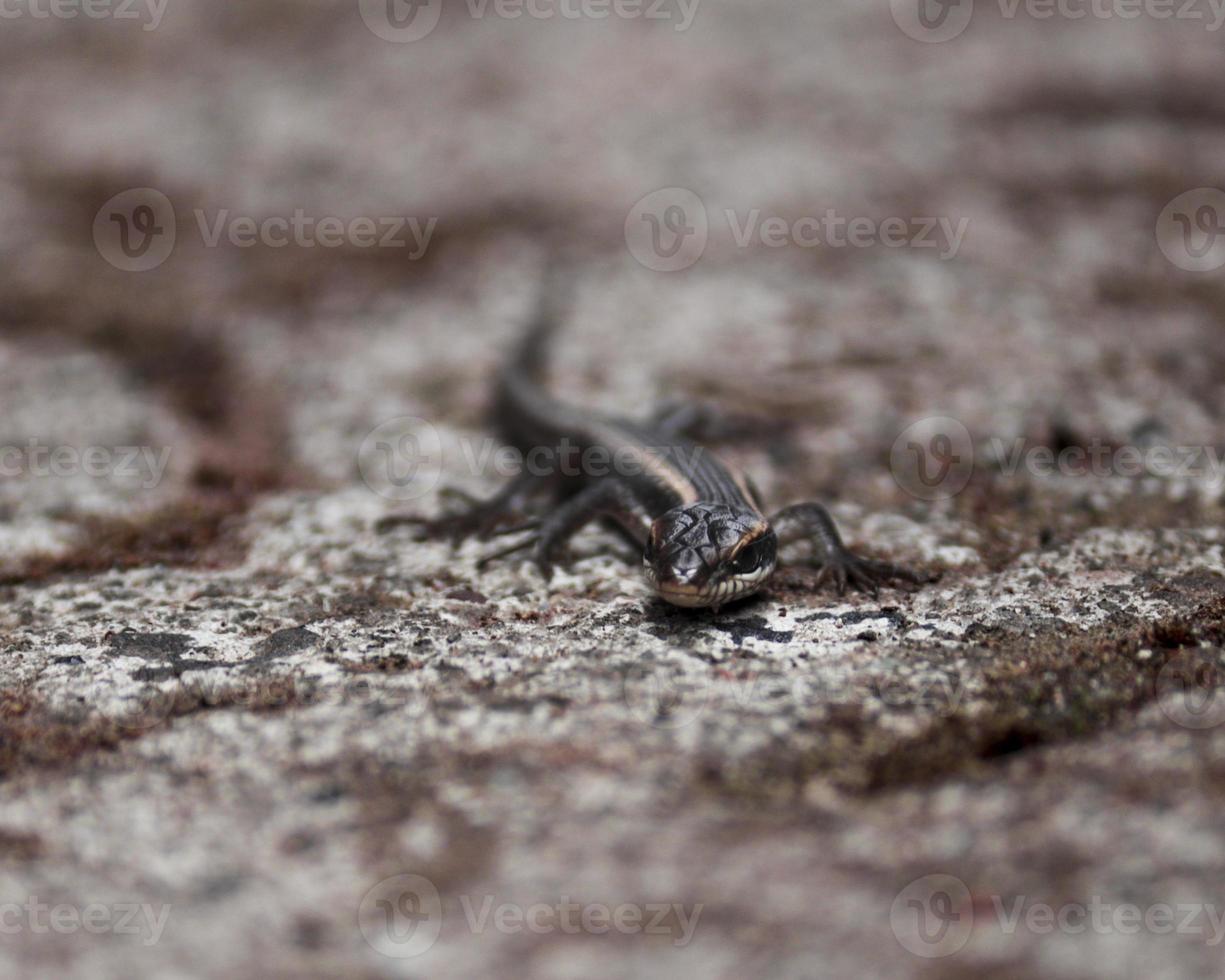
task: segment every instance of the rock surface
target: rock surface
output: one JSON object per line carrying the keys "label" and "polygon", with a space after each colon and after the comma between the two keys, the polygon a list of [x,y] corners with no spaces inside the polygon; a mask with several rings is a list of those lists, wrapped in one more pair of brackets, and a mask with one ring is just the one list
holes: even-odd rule
{"label": "rock surface", "polygon": [[[1224,539],[1221,526],[1225,281],[1161,235],[1166,205],[1219,179],[1225,99],[1213,17],[1035,16],[1029,6],[979,5],[963,34],[935,44],[907,35],[906,3],[671,3],[662,17],[499,15],[503,5],[446,4],[429,36],[403,44],[378,37],[380,3],[174,0],[157,19],[15,17],[0,36],[0,450],[0,590],[0,971],[15,977],[525,977],[1219,977],[1225,929]],[[636,414],[675,397],[711,404],[743,430],[725,447],[775,503],[827,498],[851,541],[929,573],[922,588],[870,596],[812,593],[812,571],[788,570],[762,598],[711,615],[659,606],[603,530],[585,531],[549,587],[517,561],[476,570],[484,546],[420,543],[395,516],[442,510],[448,488],[488,494],[500,483],[483,417],[489,375],[530,309],[545,256],[562,252],[577,271],[552,376],[561,395]],[[662,272],[628,219],[661,187],[699,199],[706,246],[687,269]],[[156,269],[125,272],[103,205],[136,187],[166,195],[175,248]],[[228,230],[294,214],[395,228],[403,247],[231,242]],[[861,245],[811,240],[829,210],[876,229]]]}

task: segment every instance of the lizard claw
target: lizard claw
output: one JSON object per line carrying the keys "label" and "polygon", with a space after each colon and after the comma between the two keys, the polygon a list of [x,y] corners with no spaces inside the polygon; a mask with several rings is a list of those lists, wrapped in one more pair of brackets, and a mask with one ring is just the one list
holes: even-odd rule
{"label": "lizard claw", "polygon": [[920,582],[919,577],[908,569],[888,563],[860,557],[844,549],[823,563],[814,586],[819,588],[832,581],[839,595],[844,595],[849,586],[878,597],[880,585],[892,581]]}
{"label": "lizard claw", "polygon": [[534,562],[539,572],[546,583],[551,582],[554,574],[555,568],[554,564],[549,559],[542,557],[537,557]]}
{"label": "lizard claw", "polygon": [[413,527],[412,538],[416,541],[447,539],[454,549],[469,538],[474,537],[481,541],[529,530],[533,530],[539,526],[539,521],[521,519],[516,523],[508,523],[515,515],[484,507],[477,507],[470,510],[429,518],[416,515],[389,515],[378,520],[374,526],[376,533],[382,534],[401,526]]}

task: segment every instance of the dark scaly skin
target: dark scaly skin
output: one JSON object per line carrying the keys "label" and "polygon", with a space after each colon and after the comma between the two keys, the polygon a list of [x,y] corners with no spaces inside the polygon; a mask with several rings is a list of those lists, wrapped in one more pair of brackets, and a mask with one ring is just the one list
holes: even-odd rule
{"label": "dark scaly skin", "polygon": [[[547,302],[498,377],[495,417],[505,439],[525,454],[547,447],[555,462],[572,461],[593,447],[628,462],[609,473],[520,476],[488,502],[473,502],[466,511],[438,519],[401,518],[391,521],[417,523],[426,535],[448,536],[456,542],[472,534],[484,540],[500,534],[522,532],[526,535],[513,545],[483,557],[480,565],[527,549],[547,580],[567,541],[580,529],[598,518],[612,521],[642,552],[645,578],[660,597],[674,605],[715,608],[759,591],[777,568],[780,538],[806,537],[814,544],[813,561],[820,569],[817,585],[831,583],[842,593],[849,586],[875,593],[879,584],[892,580],[919,581],[913,573],[896,566],[859,557],[845,547],[828,512],[818,503],[797,504],[767,518],[755,491],[747,479],[681,435],[693,414],[671,408],[665,416],[648,425],[593,413],[552,399],[539,382],[555,321]],[[547,494],[556,504],[538,519],[516,519],[527,500]]]}

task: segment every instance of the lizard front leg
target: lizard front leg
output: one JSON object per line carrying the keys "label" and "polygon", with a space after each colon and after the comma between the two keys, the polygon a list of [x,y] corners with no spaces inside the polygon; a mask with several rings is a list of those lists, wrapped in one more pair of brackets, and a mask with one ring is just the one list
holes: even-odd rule
{"label": "lizard front leg", "polygon": [[813,562],[820,570],[815,586],[819,588],[829,582],[833,583],[839,594],[843,594],[849,584],[860,590],[877,594],[880,584],[890,581],[921,582],[920,576],[903,567],[858,556],[845,546],[830,514],[821,504],[810,502],[793,505],[783,509],[770,519],[781,542],[802,538],[812,541],[814,546]]}

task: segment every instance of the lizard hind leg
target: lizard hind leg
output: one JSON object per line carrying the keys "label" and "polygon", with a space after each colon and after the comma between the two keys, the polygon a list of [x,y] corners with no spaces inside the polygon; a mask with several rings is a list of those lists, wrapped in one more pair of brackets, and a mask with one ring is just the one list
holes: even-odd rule
{"label": "lizard hind leg", "polygon": [[540,477],[524,472],[513,478],[493,496],[487,499],[480,499],[456,488],[444,488],[439,495],[458,499],[463,506],[459,510],[431,518],[418,515],[389,515],[376,522],[375,529],[379,534],[406,524],[416,528],[415,536],[417,540],[448,539],[453,547],[472,536],[482,540],[527,529],[522,519],[521,508],[526,501],[540,486]]}
{"label": "lizard hind leg", "polygon": [[550,513],[530,527],[526,525],[506,531],[532,530],[530,535],[515,543],[481,558],[477,567],[483,567],[496,560],[531,549],[533,562],[547,581],[551,579],[554,567],[559,561],[567,543],[576,533],[597,519],[611,517],[623,521],[635,508],[636,504],[628,488],[616,480],[589,485],[564,501]]}

